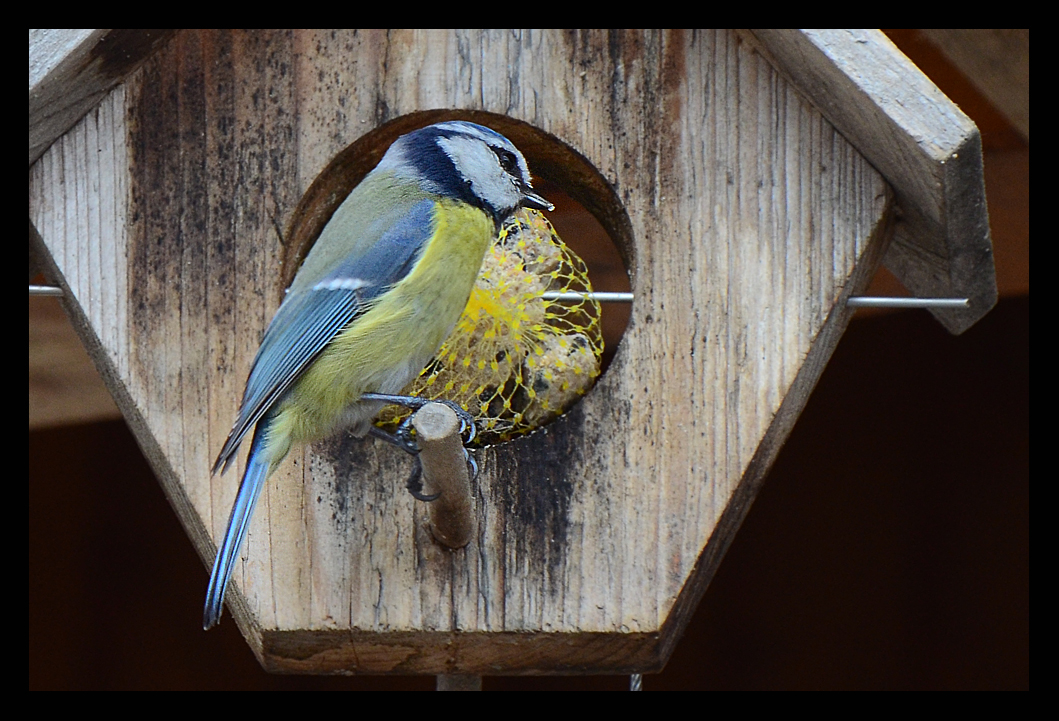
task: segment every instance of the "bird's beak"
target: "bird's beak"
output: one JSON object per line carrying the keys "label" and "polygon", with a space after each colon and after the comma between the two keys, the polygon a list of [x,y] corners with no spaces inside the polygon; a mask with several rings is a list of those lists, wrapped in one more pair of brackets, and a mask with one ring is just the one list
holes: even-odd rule
{"label": "bird's beak", "polygon": [[524,207],[540,210],[554,211],[554,205],[539,195],[524,187],[522,189],[522,199],[520,204]]}

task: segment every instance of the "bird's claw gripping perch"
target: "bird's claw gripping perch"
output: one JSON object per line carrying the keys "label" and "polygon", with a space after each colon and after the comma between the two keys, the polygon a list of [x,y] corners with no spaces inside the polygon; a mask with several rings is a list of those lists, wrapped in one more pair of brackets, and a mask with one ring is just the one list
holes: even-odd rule
{"label": "bird's claw gripping perch", "polygon": [[[460,434],[463,439],[463,452],[471,471],[471,480],[477,479],[479,471],[478,464],[466,446],[472,442],[477,434],[474,418],[465,410],[454,402],[447,400],[439,400],[433,401],[416,397],[386,394],[368,393],[362,396],[361,400],[383,401],[417,410],[430,403],[440,403],[452,409],[460,422]],[[418,458],[419,448],[415,438],[411,415],[399,425],[395,433],[391,434],[376,428],[371,429],[372,434],[396,445],[415,457],[413,470],[406,483],[406,488],[415,499],[425,502],[435,501],[441,494],[423,494],[422,473],[422,466]]]}
{"label": "bird's claw gripping perch", "polygon": [[[473,442],[477,434],[477,430],[473,416],[456,403],[448,400],[430,400],[412,396],[372,393],[366,393],[362,395],[361,400],[382,401],[387,403],[401,405],[414,410],[418,410],[430,403],[438,403],[448,406],[456,415],[460,422],[460,432],[465,446]],[[412,420],[410,416],[401,423],[395,435],[412,453],[416,443],[412,437]]]}
{"label": "bird's claw gripping perch", "polygon": [[479,467],[472,453],[465,447],[463,449],[466,460],[471,469],[471,480],[473,481],[477,479],[479,472]]}

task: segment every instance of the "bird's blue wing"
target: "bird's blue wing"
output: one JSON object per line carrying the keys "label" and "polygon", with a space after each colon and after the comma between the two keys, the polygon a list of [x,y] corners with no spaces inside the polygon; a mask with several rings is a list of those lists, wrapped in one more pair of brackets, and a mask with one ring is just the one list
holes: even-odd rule
{"label": "bird's blue wing", "polygon": [[281,305],[266,332],[251,369],[238,418],[213,467],[214,473],[230,464],[245,435],[283,395],[332,339],[358,315],[370,307],[372,301],[407,275],[435,231],[434,200],[427,199],[415,203],[399,221],[394,223],[363,253],[340,261],[312,286],[290,293]]}

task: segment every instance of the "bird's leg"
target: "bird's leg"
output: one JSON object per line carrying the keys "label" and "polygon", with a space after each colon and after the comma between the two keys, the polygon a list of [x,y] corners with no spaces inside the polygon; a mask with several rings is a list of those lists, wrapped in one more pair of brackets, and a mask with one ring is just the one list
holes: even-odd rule
{"label": "bird's leg", "polygon": [[422,475],[422,465],[417,455],[414,460],[414,468],[406,483],[406,488],[415,499],[425,502],[431,502],[440,497],[440,492],[435,494],[427,494],[423,493]]}

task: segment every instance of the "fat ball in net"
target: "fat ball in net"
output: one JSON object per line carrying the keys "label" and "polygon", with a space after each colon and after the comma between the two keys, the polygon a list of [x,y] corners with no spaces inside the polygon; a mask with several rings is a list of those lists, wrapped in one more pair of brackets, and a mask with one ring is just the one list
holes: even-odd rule
{"label": "fat ball in net", "polygon": [[[588,391],[599,374],[603,347],[599,302],[589,296],[592,289],[584,262],[564,244],[548,220],[537,210],[521,209],[505,223],[487,253],[465,311],[433,360],[402,393],[427,399],[455,401],[475,418],[478,433],[476,443],[483,445],[498,443],[529,432],[561,415],[582,395]],[[377,426],[391,431],[412,412],[397,406],[386,406],[376,419]],[[550,300],[543,297],[546,292],[580,292],[579,300]]]}

